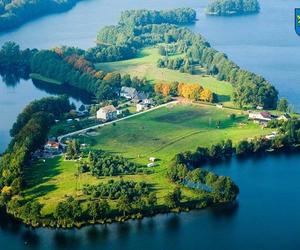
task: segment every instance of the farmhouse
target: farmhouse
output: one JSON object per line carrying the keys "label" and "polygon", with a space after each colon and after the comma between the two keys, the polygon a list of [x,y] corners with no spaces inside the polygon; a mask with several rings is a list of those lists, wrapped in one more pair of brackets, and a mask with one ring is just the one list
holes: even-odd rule
{"label": "farmhouse", "polygon": [[272,115],[268,112],[258,112],[260,113],[254,112],[249,112],[249,119],[254,121],[254,122],[262,124],[266,124],[267,123],[273,119]]}
{"label": "farmhouse", "polygon": [[97,116],[96,114],[97,119],[105,121],[113,120],[117,118],[117,109],[112,105],[108,105],[110,106],[106,106],[101,108],[97,111]]}
{"label": "farmhouse", "polygon": [[59,142],[58,142],[54,140],[48,140],[46,144],[44,146],[44,150],[42,155],[47,156],[55,155],[60,153],[62,152],[62,148]]}

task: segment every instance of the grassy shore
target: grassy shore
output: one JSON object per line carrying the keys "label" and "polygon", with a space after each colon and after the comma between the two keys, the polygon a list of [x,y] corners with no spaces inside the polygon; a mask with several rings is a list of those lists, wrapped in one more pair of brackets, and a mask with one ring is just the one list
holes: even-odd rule
{"label": "grassy shore", "polygon": [[[163,203],[164,196],[174,188],[175,184],[170,182],[166,177],[167,165],[175,154],[183,151],[194,150],[199,146],[208,146],[229,138],[236,142],[242,139],[253,137],[269,133],[270,131],[248,121],[246,116],[241,111],[228,109],[219,109],[212,106],[198,105],[176,105],[159,109],[134,118],[122,121],[110,126],[100,128],[91,134],[87,134],[77,137],[83,143],[87,143],[90,147],[101,149],[124,156],[132,161],[146,165],[149,157],[159,158],[158,165],[152,168],[154,173],[123,176],[124,180],[144,181],[152,185],[157,194],[159,204]],[[98,179],[87,173],[76,176],[78,163],[74,161],[65,161],[62,156],[56,158],[40,161],[29,171],[25,171],[25,176],[29,186],[23,193],[26,199],[36,199],[45,205],[42,211],[44,215],[52,213],[58,202],[64,199],[66,195],[75,196],[84,202],[86,198],[81,191],[83,184],[95,184],[107,181],[111,179],[117,179],[121,177],[103,177]],[[184,200],[192,200],[196,195],[193,190],[183,188]],[[234,120],[228,116],[233,113],[237,116]],[[216,128],[216,124],[219,120],[221,124],[220,128]],[[115,207],[114,201],[110,206]]]}
{"label": "grassy shore", "polygon": [[33,73],[31,73],[30,76],[30,78],[41,81],[52,84],[58,85],[62,85],[62,83],[56,80],[43,76],[39,74]]}
{"label": "grassy shore", "polygon": [[[161,57],[158,52],[158,48],[145,48],[139,53],[138,57],[133,59],[121,61],[106,63],[100,63],[95,66],[99,70],[103,70],[107,72],[119,72],[123,75],[128,74],[142,78],[145,77],[153,83],[157,81],[170,82],[176,81],[180,82],[191,83],[198,83],[204,87],[209,89],[214,92],[217,93],[221,102],[226,102],[230,101],[232,93],[232,85],[229,83],[224,81],[220,81],[213,77],[202,73],[204,69],[198,68],[197,70],[197,74],[193,75],[186,73],[181,73],[177,70],[172,70],[164,68],[158,68],[156,64],[157,64],[157,60]],[[172,57],[179,56],[176,55]]]}

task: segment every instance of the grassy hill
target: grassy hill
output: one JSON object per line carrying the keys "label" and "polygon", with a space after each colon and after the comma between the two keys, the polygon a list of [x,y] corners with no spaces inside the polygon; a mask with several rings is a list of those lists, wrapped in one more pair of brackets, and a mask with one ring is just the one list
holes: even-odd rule
{"label": "grassy hill", "polygon": [[[229,102],[232,94],[232,86],[229,82],[220,81],[213,77],[205,74],[203,69],[197,68],[197,74],[193,75],[186,73],[180,73],[179,71],[162,68],[157,68],[157,60],[161,57],[158,52],[158,48],[145,48],[139,53],[138,57],[133,59],[121,61],[106,63],[100,63],[96,65],[96,69],[108,72],[118,72],[122,74],[129,74],[132,76],[145,77],[153,83],[157,81],[171,82],[175,81],[189,83],[198,83],[204,87],[209,89],[219,95],[219,101],[224,102]],[[171,57],[175,57],[180,55],[169,56]]]}

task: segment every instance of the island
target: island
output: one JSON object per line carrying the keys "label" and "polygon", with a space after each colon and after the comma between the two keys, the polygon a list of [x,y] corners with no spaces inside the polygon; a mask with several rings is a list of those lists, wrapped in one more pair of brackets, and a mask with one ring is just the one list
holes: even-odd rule
{"label": "island", "polygon": [[36,18],[49,14],[63,12],[68,10],[75,6],[80,0],[39,0],[35,1],[27,0],[2,0],[0,3],[0,31],[3,31],[18,27],[27,22]]}
{"label": "island", "polygon": [[258,0],[212,0],[209,4],[206,9],[206,14],[208,15],[221,16],[229,16],[238,15],[251,14],[258,13],[260,10],[260,6]]}
{"label": "island", "polygon": [[235,202],[240,190],[230,177],[220,176],[207,169],[207,165],[220,162],[235,157],[245,157],[296,148],[300,142],[300,125],[299,116],[291,112],[287,99],[278,99],[277,89],[262,77],[242,69],[222,53],[215,50],[202,36],[181,25],[194,22],[196,18],[195,10],[183,8],[169,11],[135,10],[123,12],[118,25],[105,27],[97,35],[97,46],[86,50],[65,46],[42,50],[32,49],[21,50],[19,46],[12,42],[5,43],[0,50],[0,73],[8,76],[13,73],[21,77],[29,77],[54,89],[61,86],[71,87],[91,95],[90,104],[75,108],[66,95],[42,98],[29,103],[19,115],[10,132],[12,140],[0,161],[0,206],[9,214],[32,226],[70,227],[140,218],[161,213],[186,211]]}

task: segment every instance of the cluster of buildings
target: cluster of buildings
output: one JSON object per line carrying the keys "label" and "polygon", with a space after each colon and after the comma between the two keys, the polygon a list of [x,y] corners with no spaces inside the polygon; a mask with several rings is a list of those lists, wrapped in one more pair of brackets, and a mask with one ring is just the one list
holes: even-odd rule
{"label": "cluster of buildings", "polygon": [[[153,107],[154,103],[152,99],[148,98],[148,96],[143,92],[138,92],[135,88],[129,87],[122,87],[121,89],[120,96],[123,97],[129,101],[136,105],[136,111],[139,112],[149,109]],[[109,106],[102,107],[98,110],[96,115],[97,119],[104,121],[110,121],[115,119],[120,115],[122,114],[122,110],[117,109],[117,108],[112,105],[107,105]]]}
{"label": "cluster of buildings", "polygon": [[287,113],[279,116],[272,115],[272,114],[266,111],[257,112],[249,111],[249,120],[253,120],[256,123],[258,123],[265,126],[270,121],[275,119],[280,120],[287,121],[291,119],[291,116],[288,114]]}

